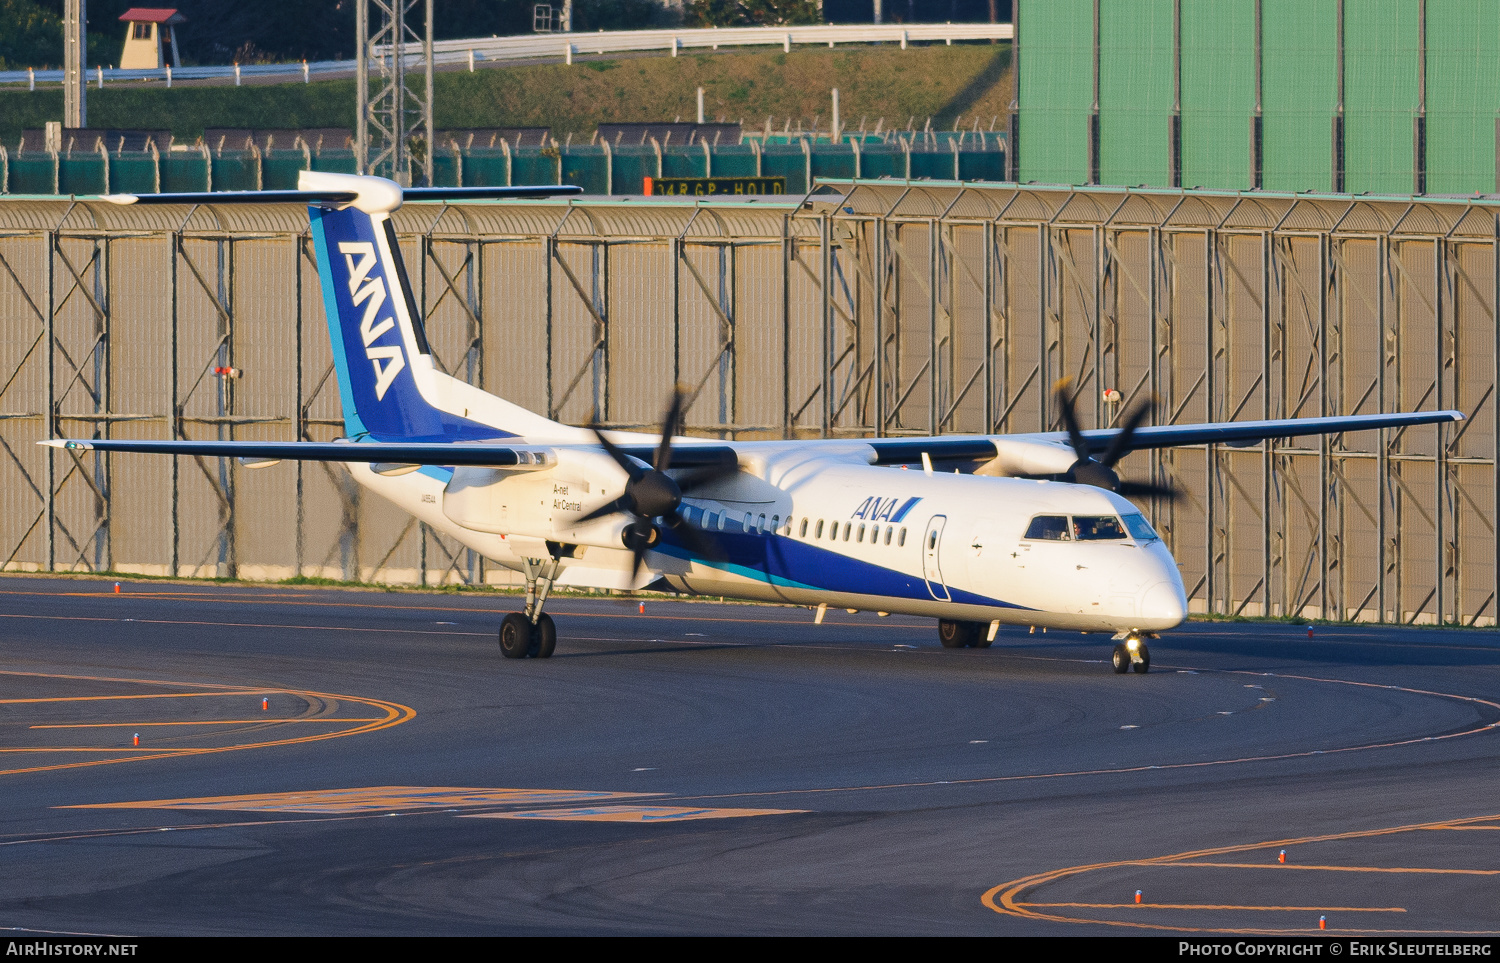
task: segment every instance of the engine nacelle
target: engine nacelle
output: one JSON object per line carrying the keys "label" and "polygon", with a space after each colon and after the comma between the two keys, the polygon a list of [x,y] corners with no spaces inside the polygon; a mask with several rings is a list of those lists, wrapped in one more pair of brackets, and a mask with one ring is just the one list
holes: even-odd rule
{"label": "engine nacelle", "polygon": [[564,448],[551,450],[548,467],[539,469],[457,466],[443,494],[442,512],[455,523],[472,530],[496,534],[523,536],[560,542],[618,548],[629,517],[613,514],[578,525],[576,519],[622,494],[626,479],[624,473],[605,453]]}
{"label": "engine nacelle", "polygon": [[1049,475],[1066,473],[1079,459],[1068,443],[1025,439],[995,439],[997,457],[980,468],[978,474],[1001,476],[1030,475]]}

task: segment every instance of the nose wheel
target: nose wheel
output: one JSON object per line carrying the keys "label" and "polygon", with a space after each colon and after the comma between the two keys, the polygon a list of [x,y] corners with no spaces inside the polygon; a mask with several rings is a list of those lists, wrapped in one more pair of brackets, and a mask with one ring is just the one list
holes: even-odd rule
{"label": "nose wheel", "polygon": [[1141,674],[1148,673],[1150,666],[1150,653],[1144,637],[1137,634],[1131,634],[1115,645],[1111,658],[1112,669],[1117,674],[1124,674],[1131,671]]}
{"label": "nose wheel", "polygon": [[938,633],[941,644],[946,648],[962,648],[966,647],[989,648],[993,642],[989,632],[990,626],[982,622],[940,620],[938,624]]}

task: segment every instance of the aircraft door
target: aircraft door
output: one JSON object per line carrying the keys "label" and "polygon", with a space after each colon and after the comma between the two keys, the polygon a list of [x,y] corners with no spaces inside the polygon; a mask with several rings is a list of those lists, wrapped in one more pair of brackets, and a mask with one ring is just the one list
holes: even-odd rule
{"label": "aircraft door", "polygon": [[929,522],[922,542],[923,560],[923,575],[930,593],[934,599],[951,602],[951,597],[944,581],[939,562],[939,554],[941,547],[941,538],[947,517],[942,515],[934,515]]}

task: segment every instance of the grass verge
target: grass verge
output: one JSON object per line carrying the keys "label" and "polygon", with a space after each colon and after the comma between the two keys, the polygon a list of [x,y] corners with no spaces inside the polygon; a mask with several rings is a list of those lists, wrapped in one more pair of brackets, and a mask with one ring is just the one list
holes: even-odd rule
{"label": "grass verge", "polygon": [[[438,127],[550,126],[557,137],[589,138],[601,121],[658,121],[695,117],[697,87],[705,89],[705,114],[759,127],[771,116],[779,128],[787,118],[830,123],[830,89],[839,88],[844,125],[857,128],[863,116],[871,128],[883,116],[887,126],[922,126],[929,115],[938,127],[950,127],[957,116],[1002,128],[1011,98],[1010,45],[960,44],[902,49],[888,45],[837,48],[588,60],[569,65],[518,66],[442,72],[435,76],[435,122]],[[178,141],[196,139],[206,127],[355,127],[355,89],[353,79],[258,86],[133,87],[124,83],[86,92],[89,126],[111,128],[170,128]],[[62,91],[55,89],[0,91],[0,141],[12,149],[22,130],[62,117]]]}

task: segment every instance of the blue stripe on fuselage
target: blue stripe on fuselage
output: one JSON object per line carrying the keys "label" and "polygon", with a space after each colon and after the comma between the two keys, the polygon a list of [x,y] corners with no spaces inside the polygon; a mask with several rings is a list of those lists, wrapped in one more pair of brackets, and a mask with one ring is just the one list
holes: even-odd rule
{"label": "blue stripe on fuselage", "polygon": [[[779,587],[931,601],[933,597],[921,575],[911,575],[785,536],[768,534],[708,531],[729,557],[723,562],[694,556],[676,540],[671,530],[663,528],[663,541],[655,550],[681,558],[689,559],[702,566],[719,569]],[[949,587],[954,603],[1019,609],[1027,607]]]}

